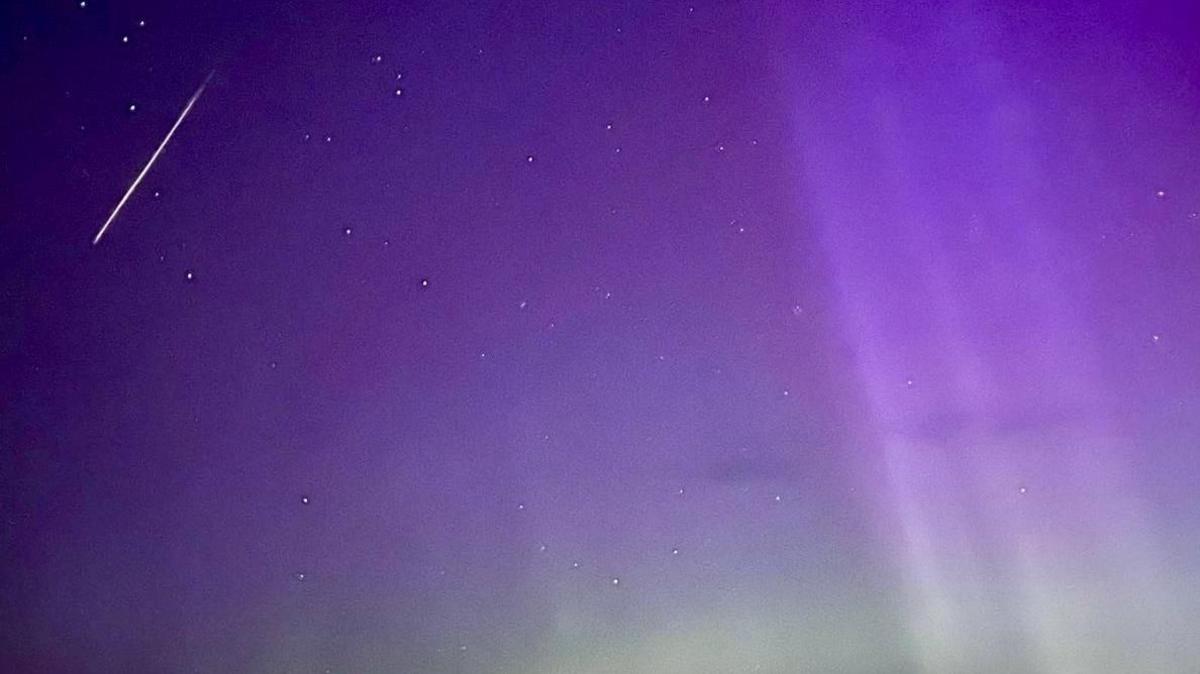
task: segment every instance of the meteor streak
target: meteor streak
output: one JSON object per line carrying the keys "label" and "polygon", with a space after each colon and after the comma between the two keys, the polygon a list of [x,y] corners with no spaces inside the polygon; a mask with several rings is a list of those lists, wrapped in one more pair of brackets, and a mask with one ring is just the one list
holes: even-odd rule
{"label": "meteor streak", "polygon": [[141,182],[172,137],[175,132],[204,91],[215,70],[210,72],[190,99],[177,119],[148,161],[109,216],[93,239],[91,244],[96,245],[114,220],[126,202]]}

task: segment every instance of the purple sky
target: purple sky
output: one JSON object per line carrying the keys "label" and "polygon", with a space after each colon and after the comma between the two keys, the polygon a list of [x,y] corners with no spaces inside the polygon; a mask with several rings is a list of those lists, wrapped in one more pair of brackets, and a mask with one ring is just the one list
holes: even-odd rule
{"label": "purple sky", "polygon": [[[484,3],[18,2],[0,8],[0,580],[0,669],[7,672],[620,673],[834,672],[887,674],[1187,672],[1200,656],[1200,136],[1200,7],[1192,3],[791,3]],[[210,72],[212,80],[97,246],[91,241]]]}

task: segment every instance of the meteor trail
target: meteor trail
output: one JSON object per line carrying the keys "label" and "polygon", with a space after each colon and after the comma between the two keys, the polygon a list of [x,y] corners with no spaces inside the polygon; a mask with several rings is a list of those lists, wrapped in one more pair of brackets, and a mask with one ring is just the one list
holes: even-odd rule
{"label": "meteor trail", "polygon": [[148,161],[93,239],[91,244],[96,245],[99,241],[131,195],[135,190],[170,140],[177,129],[202,94],[215,71],[210,72],[190,99],[177,119]]}

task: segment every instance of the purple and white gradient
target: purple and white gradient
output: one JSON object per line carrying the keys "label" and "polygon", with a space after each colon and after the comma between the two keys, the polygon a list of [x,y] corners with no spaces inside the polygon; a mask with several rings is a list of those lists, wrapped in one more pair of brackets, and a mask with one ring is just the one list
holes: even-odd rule
{"label": "purple and white gradient", "polygon": [[[511,3],[152,2],[12,2],[0,8],[0,186],[0,670],[5,672],[596,673],[1181,674],[1200,667],[1200,252],[1200,6],[1190,3]],[[174,122],[193,91],[215,69],[211,82],[97,246],[90,241]]]}

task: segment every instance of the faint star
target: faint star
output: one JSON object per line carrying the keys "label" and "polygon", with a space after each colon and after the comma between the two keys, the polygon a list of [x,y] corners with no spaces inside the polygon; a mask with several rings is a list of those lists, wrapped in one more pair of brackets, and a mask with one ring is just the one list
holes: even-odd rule
{"label": "faint star", "polygon": [[533,163],[535,159],[536,158],[532,155],[528,155],[526,158],[527,163]]}
{"label": "faint star", "polygon": [[346,236],[350,236],[353,230],[349,227],[345,227],[343,231],[344,235]]}
{"label": "faint star", "polygon": [[401,88],[396,88],[394,91],[394,95],[397,96],[402,96],[403,94],[403,89]]}
{"label": "faint star", "polygon": [[185,272],[185,279],[188,281],[193,281],[195,278],[195,274],[191,271],[190,270]]}
{"label": "faint star", "polygon": [[306,574],[302,572],[297,572],[293,575],[297,581],[303,582],[306,578]]}
{"label": "faint star", "polygon": [[615,586],[615,585],[619,585],[620,581],[621,580],[617,577],[613,577],[611,580],[611,584]]}
{"label": "faint star", "polygon": [[430,284],[430,282],[428,278],[422,278],[420,281],[420,287],[423,288],[428,288]]}
{"label": "faint star", "polygon": [[310,499],[307,495],[303,495],[300,500],[303,505],[307,505],[310,504]]}
{"label": "faint star", "polygon": [[1161,340],[1161,336],[1157,334],[1155,334],[1151,336],[1151,338],[1152,342],[1157,343]]}
{"label": "faint star", "polygon": [[123,36],[122,39],[122,43],[128,43],[129,41],[129,37],[127,36]]}
{"label": "faint star", "polygon": [[1159,190],[1155,192],[1155,196],[1160,199],[1164,198],[1165,196],[1165,191],[1163,190]]}

